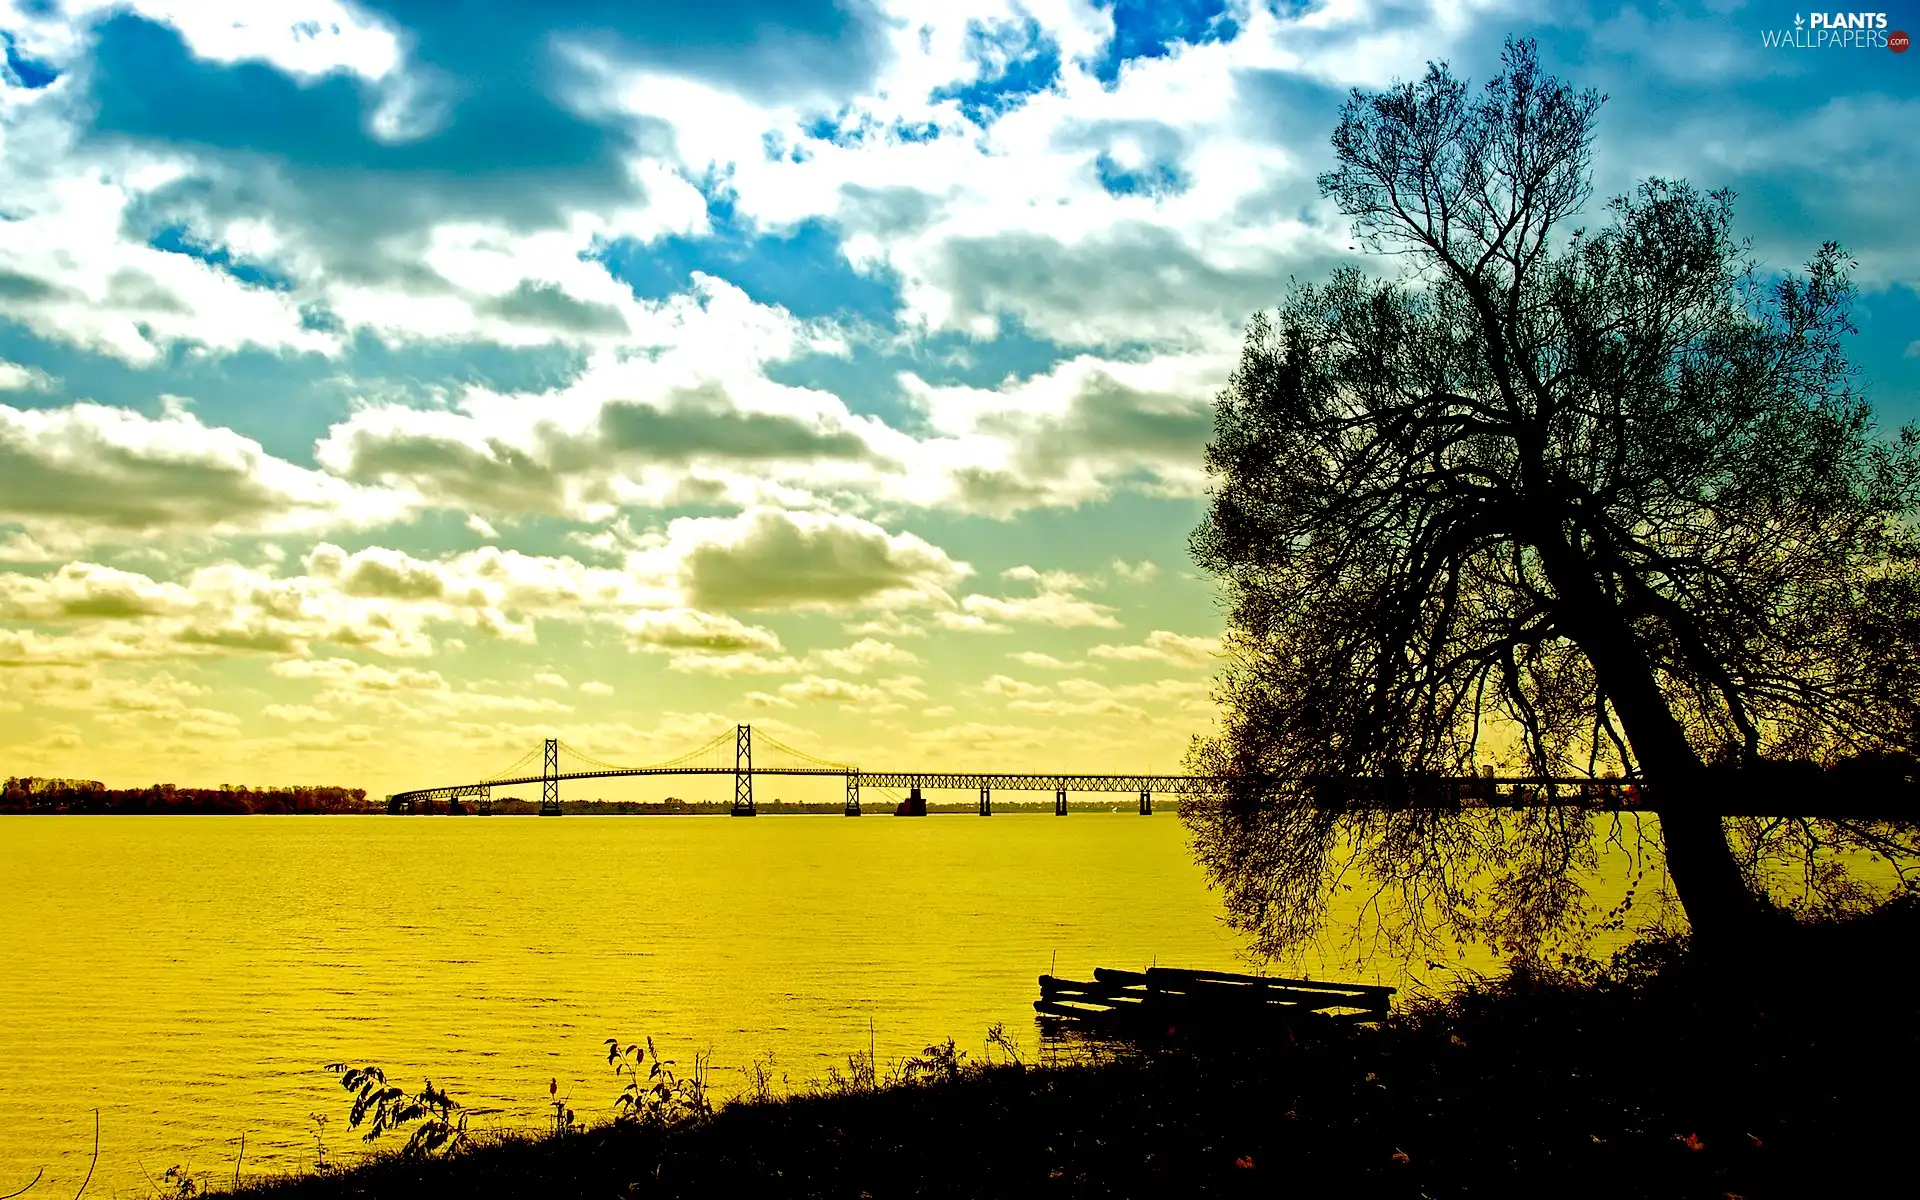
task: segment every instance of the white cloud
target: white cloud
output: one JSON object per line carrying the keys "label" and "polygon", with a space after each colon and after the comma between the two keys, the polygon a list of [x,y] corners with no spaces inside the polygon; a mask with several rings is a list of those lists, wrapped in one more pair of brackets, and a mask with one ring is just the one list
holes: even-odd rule
{"label": "white cloud", "polygon": [[1220,639],[1182,635],[1164,630],[1153,630],[1140,645],[1099,645],[1088,649],[1089,658],[1110,660],[1159,662],[1188,667],[1207,667],[1215,664],[1221,652]]}
{"label": "white cloud", "polygon": [[740,651],[777,651],[780,647],[779,639],[771,630],[746,624],[732,617],[683,608],[635,612],[624,624],[631,646],[653,650],[713,652],[713,657],[725,657]]}
{"label": "white cloud", "polygon": [[50,390],[59,384],[57,380],[43,371],[0,358],[0,392],[9,391]]}
{"label": "white cloud", "polygon": [[270,704],[263,707],[262,714],[267,717],[295,724],[319,723],[328,724],[337,722],[339,718],[333,714],[309,705],[296,705]]}
{"label": "white cloud", "polygon": [[616,690],[606,683],[598,681],[589,681],[580,685],[579,690],[582,694],[602,697],[614,695]]}
{"label": "white cloud", "polygon": [[885,665],[904,665],[919,662],[918,655],[892,644],[873,638],[865,638],[843,648],[817,650],[809,654],[808,663],[818,663],[831,670],[858,675]]}
{"label": "white cloud", "polygon": [[[1024,565],[1003,572],[1004,579],[1035,584],[1035,595],[1022,597],[993,597],[977,593],[964,597],[961,602],[962,615],[987,623],[1036,623],[1058,628],[1089,627],[1115,628],[1120,625],[1111,606],[1087,600],[1075,593],[1090,586],[1090,581],[1067,572],[1042,572]],[[964,624],[954,623],[949,627],[966,628]]]}
{"label": "white cloud", "polygon": [[1010,652],[1009,657],[1023,665],[1043,670],[1060,671],[1081,669],[1085,664],[1062,660],[1052,655],[1034,651]]}
{"label": "white cloud", "polygon": [[309,81],[340,70],[370,81],[379,81],[398,69],[404,57],[399,33],[356,6],[332,0],[281,0],[265,7],[255,0],[77,0],[66,5],[69,14],[86,22],[125,7],[150,20],[176,28],[196,57],[225,64],[247,61],[263,62]]}
{"label": "white cloud", "polygon": [[258,442],[222,427],[205,425],[178,405],[157,420],[123,408],[84,402],[50,409],[19,409],[0,404],[0,521],[19,521],[35,539],[72,548],[98,541],[126,541],[148,535],[283,533],[339,527],[366,527],[394,521],[409,511],[407,499],[392,492],[364,488],[267,454]]}
{"label": "white cloud", "polygon": [[895,534],[860,517],[761,508],[732,517],[678,518],[668,524],[661,545],[629,555],[628,570],[677,579],[688,600],[701,607],[804,610],[951,608],[949,589],[972,570],[967,564],[955,561],[943,550],[910,533]]}
{"label": "white cloud", "polygon": [[1003,675],[994,675],[982,682],[979,690],[985,694],[1020,699],[1042,696],[1048,693],[1049,689],[1045,686],[1032,684]]}

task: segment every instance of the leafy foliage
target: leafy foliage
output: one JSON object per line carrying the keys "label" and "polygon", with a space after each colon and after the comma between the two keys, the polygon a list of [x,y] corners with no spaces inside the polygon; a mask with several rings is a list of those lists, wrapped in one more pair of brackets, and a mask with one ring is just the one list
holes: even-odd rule
{"label": "leafy foliage", "polygon": [[471,1148],[473,1144],[468,1132],[469,1110],[427,1080],[419,1092],[411,1095],[389,1082],[379,1066],[355,1066],[336,1062],[325,1069],[339,1075],[342,1088],[353,1094],[348,1127],[358,1130],[364,1122],[368,1127],[363,1139],[371,1143],[385,1133],[413,1125],[402,1153],[410,1156],[457,1152]]}
{"label": "leafy foliage", "polygon": [[663,1126],[689,1122],[702,1122],[711,1118],[715,1109],[707,1093],[707,1063],[711,1052],[696,1053],[692,1074],[683,1080],[674,1072],[675,1061],[662,1059],[649,1036],[643,1044],[628,1044],[623,1050],[618,1039],[607,1038],[608,1062],[625,1085],[615,1101],[616,1121]]}

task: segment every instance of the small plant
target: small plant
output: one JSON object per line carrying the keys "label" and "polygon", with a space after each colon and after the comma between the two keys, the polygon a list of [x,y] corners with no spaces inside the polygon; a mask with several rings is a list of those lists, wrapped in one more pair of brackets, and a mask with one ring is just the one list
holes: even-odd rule
{"label": "small plant", "polygon": [[741,1069],[747,1080],[747,1088],[740,1098],[749,1103],[768,1103],[776,1098],[774,1083],[775,1054],[769,1050],[765,1055],[754,1059],[748,1066]]}
{"label": "small plant", "polygon": [[695,1053],[692,1076],[683,1080],[674,1072],[674,1061],[661,1058],[650,1037],[643,1044],[629,1044],[622,1050],[618,1039],[607,1039],[608,1060],[618,1079],[625,1079],[624,1088],[615,1100],[616,1122],[658,1125],[705,1121],[713,1115],[713,1106],[707,1094],[706,1072],[711,1052]]}
{"label": "small plant", "polygon": [[370,1142],[387,1132],[409,1125],[415,1125],[402,1152],[408,1155],[426,1155],[443,1151],[449,1154],[472,1147],[467,1121],[473,1111],[453,1100],[447,1092],[435,1088],[429,1079],[420,1093],[410,1096],[399,1087],[389,1084],[383,1071],[375,1066],[352,1067],[345,1063],[329,1064],[326,1069],[341,1076],[341,1087],[354,1094],[349,1124],[354,1130],[370,1118],[370,1127],[363,1139]]}
{"label": "small plant", "polygon": [[557,1077],[550,1080],[549,1090],[550,1122],[550,1134],[556,1137],[583,1129],[583,1125],[576,1123],[573,1111],[569,1106],[570,1096],[563,1098],[558,1096]]}
{"label": "small plant", "polygon": [[168,1168],[163,1172],[161,1190],[164,1195],[182,1200],[189,1200],[203,1191],[190,1172],[189,1168],[179,1165],[175,1165]]}
{"label": "small plant", "polygon": [[879,1080],[874,1054],[870,1052],[855,1052],[847,1056],[847,1071],[843,1074],[838,1067],[828,1067],[822,1087],[827,1095],[842,1095],[872,1092],[878,1090]]}
{"label": "small plant", "polygon": [[1019,1047],[1006,1032],[1004,1023],[996,1022],[987,1030],[986,1043],[987,1058],[991,1061],[993,1051],[998,1048],[1008,1064],[1017,1067],[1025,1067],[1024,1057]]}
{"label": "small plant", "polygon": [[926,1046],[923,1055],[910,1057],[901,1064],[896,1073],[898,1081],[906,1084],[958,1082],[965,1074],[967,1054],[957,1049],[953,1039],[949,1038],[943,1044]]}
{"label": "small plant", "polygon": [[314,1168],[316,1173],[325,1174],[335,1169],[337,1165],[329,1160],[324,1142],[324,1130],[329,1118],[319,1112],[309,1112],[309,1118],[315,1126],[314,1134],[316,1141]]}

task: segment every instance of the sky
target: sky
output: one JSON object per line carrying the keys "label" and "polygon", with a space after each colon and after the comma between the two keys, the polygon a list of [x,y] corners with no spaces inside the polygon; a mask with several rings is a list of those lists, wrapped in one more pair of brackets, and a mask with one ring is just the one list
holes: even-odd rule
{"label": "sky", "polygon": [[[1919,54],[1764,44],[1801,16],[1784,4],[1223,3],[1218,0],[713,0],[697,5],[599,0],[0,0],[0,774],[95,778],[112,785],[339,784],[383,792],[486,776],[553,736],[609,762],[659,762],[744,722],[805,751],[867,769],[1176,771],[1189,738],[1208,729],[1223,610],[1185,548],[1206,507],[1202,449],[1249,316],[1356,255],[1346,222],[1316,190],[1342,99],[1444,62],[1484,80],[1508,34],[1536,37],[1549,70],[1605,94],[1594,181],[1601,198],[1654,174],[1738,192],[1738,227],[1762,263],[1789,269],[1835,238],[1859,260],[1854,361],[1885,425],[1920,417]],[[1888,14],[1890,29],[1920,27],[1917,8]]]}

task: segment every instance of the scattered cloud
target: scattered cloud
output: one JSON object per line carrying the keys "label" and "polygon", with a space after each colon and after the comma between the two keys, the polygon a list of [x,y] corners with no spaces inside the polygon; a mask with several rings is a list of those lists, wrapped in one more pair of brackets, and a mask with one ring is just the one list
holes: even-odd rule
{"label": "scattered cloud", "polygon": [[910,532],[896,535],[861,517],[757,508],[732,518],[679,518],[668,524],[665,547],[636,554],[631,562],[640,569],[672,567],[690,601],[701,606],[766,610],[951,607],[949,589],[972,570]]}
{"label": "scattered cloud", "polygon": [[1164,630],[1154,630],[1138,645],[1098,645],[1087,650],[1090,658],[1117,661],[1135,661],[1158,662],[1187,667],[1205,667],[1214,665],[1221,651],[1219,639],[1182,635]]}
{"label": "scattered cloud", "polygon": [[1009,657],[1023,665],[1039,669],[1053,671],[1061,671],[1082,669],[1085,664],[1062,660],[1046,653],[1033,651],[1010,652]]}
{"label": "scattered cloud", "polygon": [[1088,579],[1066,572],[1042,572],[1025,564],[1002,572],[1002,578],[1015,582],[1026,582],[1034,585],[1034,595],[1022,597],[993,597],[977,593],[963,597],[960,616],[976,619],[990,626],[995,623],[1035,623],[1057,628],[1091,627],[1112,628],[1120,626],[1112,606],[1090,601],[1076,594],[1092,585]]}
{"label": "scattered cloud", "polygon": [[257,442],[224,428],[203,425],[194,415],[176,407],[156,420],[122,408],[84,402],[51,409],[19,409],[0,404],[0,521],[18,521],[32,538],[77,548],[98,542],[122,542],[153,535],[225,535],[283,533],[338,527],[370,527],[396,521],[410,510],[405,498],[390,492],[361,487],[267,454]]}
{"label": "scattered cloud", "polygon": [[0,357],[0,392],[13,391],[49,391],[58,386],[58,381],[44,371],[14,363]]}

